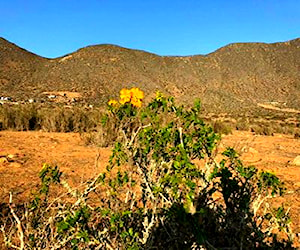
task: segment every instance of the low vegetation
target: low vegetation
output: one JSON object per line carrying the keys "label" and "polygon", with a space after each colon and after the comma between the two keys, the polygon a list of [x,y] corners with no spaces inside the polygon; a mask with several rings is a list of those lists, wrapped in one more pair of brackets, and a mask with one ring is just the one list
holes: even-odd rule
{"label": "low vegetation", "polygon": [[90,131],[96,128],[101,118],[101,111],[98,109],[92,109],[84,107],[70,107],[72,108],[56,105],[47,105],[28,104],[24,105],[16,105],[12,106],[4,105],[0,106],[0,128],[3,130],[15,130],[19,131],[36,130],[41,130],[49,132],[85,132]]}
{"label": "low vegetation", "polygon": [[[15,130],[19,131],[40,130],[47,132],[80,132],[87,144],[95,144],[101,146],[106,146],[111,145],[117,135],[114,133],[115,121],[111,120],[105,120],[105,110],[102,108],[93,108],[79,105],[71,106],[67,106],[56,104],[41,104],[31,103],[33,104],[13,105],[0,105],[0,130]],[[299,138],[300,130],[300,116],[293,116],[283,113],[274,114],[274,112],[260,112],[262,113],[241,114],[238,116],[228,115],[224,117],[222,114],[200,114],[204,121],[211,125],[216,133],[223,134],[230,134],[233,130],[250,131],[258,135],[266,135],[271,136],[277,133],[293,135],[295,138]]]}
{"label": "low vegetation", "polygon": [[[290,228],[289,212],[283,206],[273,207],[269,204],[272,197],[283,195],[285,191],[284,184],[271,172],[258,171],[254,166],[244,166],[234,149],[228,147],[222,154],[222,158],[217,160],[216,155],[217,143],[221,137],[201,117],[201,105],[197,100],[192,108],[175,105],[173,98],[167,98],[158,92],[155,98],[144,107],[142,106],[143,94],[139,89],[133,89],[121,91],[120,100],[110,100],[107,111],[102,115],[102,133],[109,136],[114,143],[111,156],[104,172],[99,174],[76,189],[71,188],[57,166],[44,165],[40,173],[41,185],[28,205],[20,208],[15,207],[11,196],[8,215],[2,229],[5,243],[8,247],[22,249],[183,249],[292,249],[293,235]],[[85,130],[94,129],[98,124],[87,125]],[[52,196],[55,189],[61,190],[59,196]]]}

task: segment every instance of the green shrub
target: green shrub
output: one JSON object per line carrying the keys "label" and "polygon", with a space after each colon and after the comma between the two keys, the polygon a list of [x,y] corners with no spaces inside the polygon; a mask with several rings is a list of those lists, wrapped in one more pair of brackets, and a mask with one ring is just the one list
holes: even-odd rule
{"label": "green shrub", "polygon": [[[173,98],[167,98],[159,94],[144,108],[140,108],[129,101],[109,107],[107,117],[116,121],[115,134],[115,144],[105,172],[98,175],[95,179],[87,181],[84,188],[71,189],[57,167],[45,165],[40,173],[41,183],[40,189],[24,212],[21,220],[12,219],[13,223],[5,239],[7,246],[20,247],[23,241],[25,249],[71,249],[181,249],[199,248],[216,249],[222,248],[231,249],[291,249],[293,235],[290,229],[290,221],[288,213],[283,207],[273,209],[268,202],[272,197],[282,195],[285,189],[282,182],[271,172],[260,172],[254,167],[245,167],[234,150],[229,147],[223,154],[223,158],[218,163],[214,158],[216,146],[220,137],[200,117],[200,102],[196,101],[194,107],[188,109],[174,104]],[[51,197],[51,184],[66,188],[65,197]],[[279,240],[273,232],[274,228],[281,231],[287,238]],[[199,166],[194,162],[204,162]],[[18,223],[23,225],[17,228]]]}

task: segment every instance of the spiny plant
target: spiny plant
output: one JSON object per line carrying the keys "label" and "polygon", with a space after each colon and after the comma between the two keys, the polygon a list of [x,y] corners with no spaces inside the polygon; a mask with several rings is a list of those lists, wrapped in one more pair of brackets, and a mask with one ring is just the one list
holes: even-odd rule
{"label": "spiny plant", "polygon": [[[13,224],[22,223],[21,231],[13,226],[8,234],[4,234],[6,244],[11,247],[22,247],[27,249],[38,248],[69,249],[148,249],[152,248],[185,249],[195,248],[220,249],[224,248],[237,249],[285,249],[292,248],[293,235],[290,229],[290,221],[288,213],[283,206],[275,209],[269,205],[269,198],[285,193],[283,183],[272,173],[259,171],[254,167],[245,167],[232,147],[223,152],[223,159],[216,161],[216,149],[220,136],[200,118],[201,105],[198,99],[191,109],[176,105],[172,97],[165,97],[159,92],[151,102],[143,107],[143,92],[137,88],[121,90],[120,101],[109,100],[107,113],[103,118],[103,125],[113,125],[115,143],[105,172],[99,174],[95,179],[87,181],[80,189],[72,189],[57,169],[45,164],[40,175],[42,186],[33,200],[26,208],[20,220],[13,220]],[[59,197],[51,197],[50,184],[59,185],[67,190]],[[273,230],[280,230],[287,237],[279,239]]]}

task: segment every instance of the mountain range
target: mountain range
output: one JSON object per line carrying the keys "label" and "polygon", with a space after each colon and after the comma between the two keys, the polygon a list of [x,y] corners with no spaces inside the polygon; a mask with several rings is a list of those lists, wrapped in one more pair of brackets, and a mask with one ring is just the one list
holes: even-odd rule
{"label": "mountain range", "polygon": [[79,92],[87,102],[103,104],[111,97],[117,97],[121,88],[137,86],[145,92],[148,100],[157,90],[175,97],[180,103],[191,104],[195,98],[200,98],[206,111],[228,112],[254,108],[261,104],[277,103],[289,108],[300,109],[300,38],[289,41],[269,44],[263,43],[236,43],[227,45],[207,55],[182,56],[161,56],[143,51],[130,49],[108,44],[85,47],[67,55],[54,59],[44,58],[19,47],[3,38],[0,38],[0,96],[9,96],[17,100],[29,98],[36,98],[44,92],[59,91],[68,91]]}

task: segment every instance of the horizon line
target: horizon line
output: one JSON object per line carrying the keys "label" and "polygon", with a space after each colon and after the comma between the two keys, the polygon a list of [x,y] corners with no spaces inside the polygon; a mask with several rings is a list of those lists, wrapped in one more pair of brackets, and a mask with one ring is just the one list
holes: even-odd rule
{"label": "horizon line", "polygon": [[300,40],[300,37],[298,37],[291,39],[283,41],[273,42],[235,42],[229,43],[214,50],[213,51],[206,54],[202,54],[184,55],[162,55],[142,49],[131,48],[116,44],[108,43],[92,44],[81,47],[71,52],[61,55],[63,56],[51,57],[46,57],[38,54],[18,45],[15,43],[3,37],[0,37],[0,39],[2,39],[11,44],[12,44],[17,47],[30,53],[35,55],[46,59],[53,60],[65,57],[75,53],[83,49],[91,47],[102,46],[110,46],[117,47],[128,50],[137,51],[138,51],[150,54],[161,57],[186,57],[203,56],[207,56],[216,52],[221,49],[232,45],[241,44],[259,44],[270,45],[284,43],[288,43],[293,41]]}

